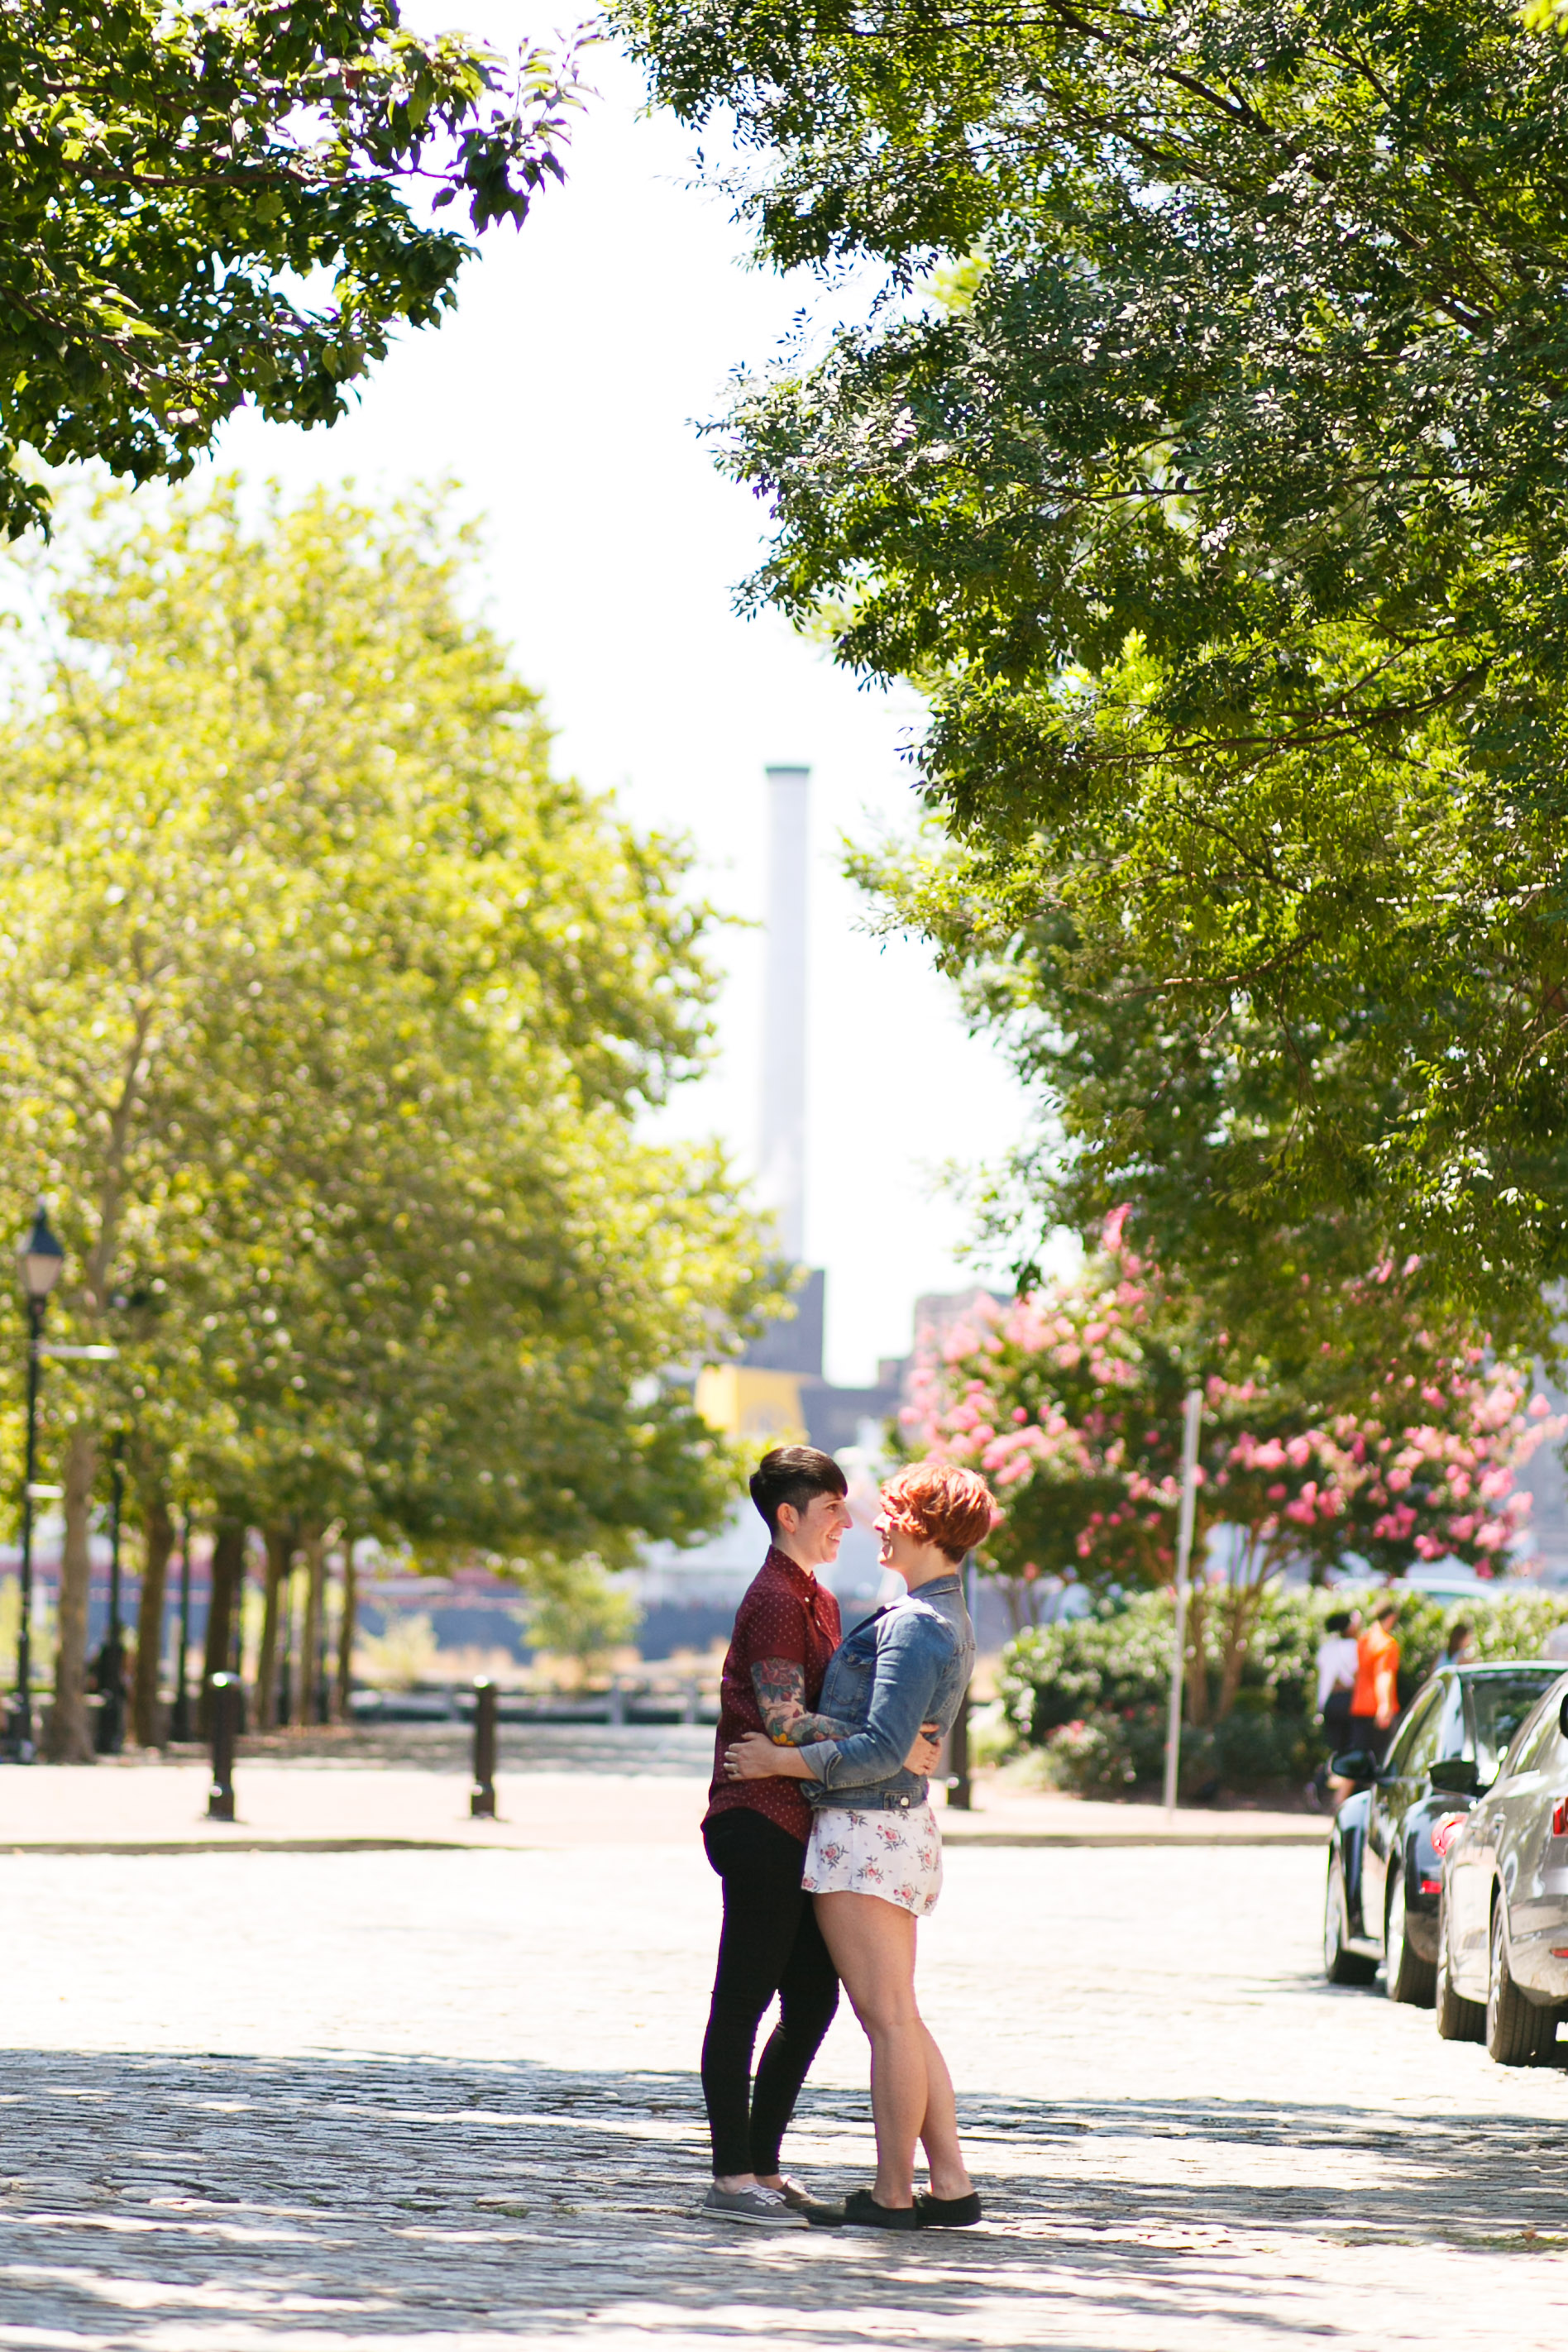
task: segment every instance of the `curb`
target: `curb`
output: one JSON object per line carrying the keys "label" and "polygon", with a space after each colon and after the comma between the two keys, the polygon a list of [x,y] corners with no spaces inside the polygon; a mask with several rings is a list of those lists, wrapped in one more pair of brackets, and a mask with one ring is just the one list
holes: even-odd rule
{"label": "curb", "polygon": [[355,1853],[528,1851],[524,1846],[503,1846],[474,1841],[373,1837],[278,1838],[242,1834],[231,1839],[201,1838],[157,1841],[98,1841],[10,1842],[0,1838],[0,1856],[162,1856],[224,1853]]}
{"label": "curb", "polygon": [[942,1847],[1080,1848],[1204,1848],[1316,1847],[1328,1843],[1328,1824],[1301,1831],[1279,1830],[1226,1833],[1213,1832],[1159,1831],[1049,1832],[951,1832],[942,1827]]}

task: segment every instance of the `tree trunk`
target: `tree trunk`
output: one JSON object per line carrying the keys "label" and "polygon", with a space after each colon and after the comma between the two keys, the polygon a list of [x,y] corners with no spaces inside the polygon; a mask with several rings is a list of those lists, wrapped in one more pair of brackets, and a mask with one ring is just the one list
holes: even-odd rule
{"label": "tree trunk", "polygon": [[90,1517],[92,1487],[98,1464],[95,1433],[80,1422],[71,1431],[66,1462],[65,1534],[58,1586],[57,1656],[54,1697],[46,1745],[46,1756],[53,1762],[90,1763],[96,1760],[92,1725],[86,1701],[89,1605],[90,1583]]}
{"label": "tree trunk", "polygon": [[256,1721],[258,1731],[273,1728],[276,1723],[279,1619],[283,1591],[294,1549],[292,1531],[272,1527],[265,1531],[266,1559],[263,1621],[258,1661],[256,1686]]}
{"label": "tree trunk", "polygon": [[1208,1588],[1195,1581],[1189,1588],[1184,1682],[1187,1720],[1196,1727],[1205,1727],[1209,1720],[1209,1696],[1206,1660],[1205,1622],[1208,1603]]}
{"label": "tree trunk", "polygon": [[143,1508],[144,1559],[140,1595],[132,1713],[132,1735],[139,1745],[149,1748],[159,1745],[163,1728],[160,1717],[160,1688],[167,1570],[174,1542],[174,1527],[163,1489],[157,1486]]}
{"label": "tree trunk", "polygon": [[322,1718],[323,1627],[325,1592],[325,1531],[312,1528],[305,1537],[303,1547],[307,1570],[304,1620],[296,1719],[302,1727],[310,1727]]}
{"label": "tree trunk", "polygon": [[1242,1563],[1242,1575],[1228,1595],[1221,1683],[1215,1720],[1225,1720],[1237,1702],[1267,1587],[1267,1561],[1258,1558],[1257,1547],[1250,1543]]}
{"label": "tree trunk", "polygon": [[209,1606],[205,1642],[202,1685],[198,1698],[198,1737],[208,1739],[211,1729],[211,1676],[228,1670],[232,1628],[243,1580],[245,1530],[241,1518],[225,1512],[218,1518],[211,1558]]}
{"label": "tree trunk", "polygon": [[353,1673],[353,1655],[357,1626],[357,1573],[354,1550],[355,1539],[352,1530],[345,1532],[342,1541],[342,1607],[338,1635],[338,1662],[333,1711],[337,1720],[348,1720]]}

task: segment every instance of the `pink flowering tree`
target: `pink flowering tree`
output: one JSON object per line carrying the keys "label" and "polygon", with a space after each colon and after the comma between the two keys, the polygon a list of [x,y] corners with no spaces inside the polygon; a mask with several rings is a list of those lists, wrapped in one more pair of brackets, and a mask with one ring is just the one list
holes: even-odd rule
{"label": "pink flowering tree", "polygon": [[1079,1275],[995,1308],[979,1307],[967,1326],[921,1347],[900,1434],[905,1449],[958,1461],[984,1475],[1007,1514],[986,1546],[985,1565],[1006,1582],[1016,1622],[1029,1613],[1030,1589],[1044,1576],[1125,1590],[1173,1580],[1183,1395],[1196,1380],[1205,1394],[1195,1540],[1192,1662],[1205,1656],[1205,1613],[1222,1614],[1218,1689],[1192,1664],[1187,1710],[1196,1723],[1227,1712],[1239,1688],[1267,1583],[1289,1559],[1306,1559],[1320,1574],[1352,1552],[1385,1576],[1451,1554],[1488,1575],[1521,1532],[1531,1505],[1517,1475],[1537,1445],[1562,1432],[1519,1368],[1489,1362],[1482,1345],[1446,1343],[1418,1321],[1408,1266],[1396,1283],[1383,1267],[1324,1302],[1313,1323],[1310,1380],[1258,1363],[1238,1336],[1208,1328],[1200,1303],[1130,1248],[1120,1213]]}

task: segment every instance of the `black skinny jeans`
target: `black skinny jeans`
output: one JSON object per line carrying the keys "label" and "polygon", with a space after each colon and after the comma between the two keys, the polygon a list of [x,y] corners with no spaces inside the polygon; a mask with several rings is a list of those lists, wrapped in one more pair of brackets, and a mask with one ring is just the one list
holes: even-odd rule
{"label": "black skinny jeans", "polygon": [[[723,1922],[710,2018],[701,2053],[701,2077],[710,2121],[714,2176],[777,2173],[781,2143],[803,2082],[837,2010],[838,1980],[801,1878],[805,1856],[803,1843],[751,1807],[736,1807],[719,1814],[703,1828],[705,1848],[723,1888]],[[781,2017],[764,2049],[752,2086],[751,2063],[758,2026],[776,1992]]]}

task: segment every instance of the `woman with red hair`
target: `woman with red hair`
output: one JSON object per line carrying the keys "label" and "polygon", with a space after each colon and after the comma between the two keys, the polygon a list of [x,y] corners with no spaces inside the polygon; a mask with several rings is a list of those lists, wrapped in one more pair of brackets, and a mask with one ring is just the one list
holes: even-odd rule
{"label": "woman with red hair", "polygon": [[[763,1734],[752,1734],[727,1750],[726,1767],[735,1778],[789,1777],[801,1780],[814,1816],[802,1884],[812,1895],[825,1942],[871,2046],[871,2101],[879,2156],[874,2185],[808,2217],[820,2225],[885,2229],[966,2226],[980,2220],[980,2204],[963,2159],[949,2070],[919,2012],[914,1986],[918,1919],[933,1909],[942,1884],[941,1841],[925,1780],[903,1762],[921,1725],[949,1731],[972,1675],[975,1644],[963,1595],[960,1564],[999,1517],[984,1480],[954,1465],[931,1461],[904,1469],[884,1486],[878,1520],[882,1564],[903,1579],[906,1595],[858,1625],[836,1650],[824,1678],[818,1712],[848,1727],[841,1736],[802,1747],[778,1746]],[[925,2147],[931,2190],[914,2195],[916,2142]]]}

